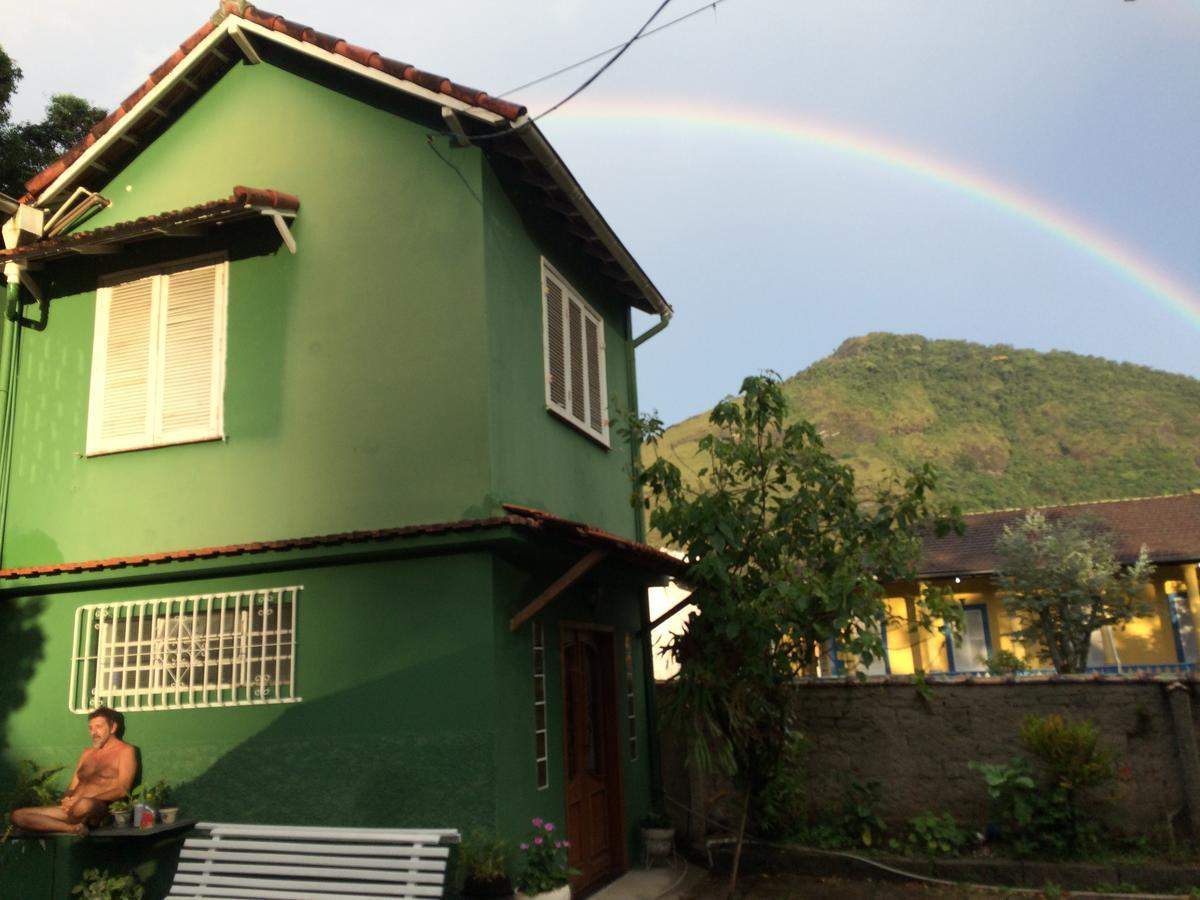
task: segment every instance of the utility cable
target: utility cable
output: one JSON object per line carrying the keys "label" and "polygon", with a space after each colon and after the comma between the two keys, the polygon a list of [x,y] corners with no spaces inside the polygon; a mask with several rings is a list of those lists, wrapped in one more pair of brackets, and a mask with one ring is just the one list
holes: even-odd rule
{"label": "utility cable", "polygon": [[[470,142],[474,143],[508,137],[531,126],[541,119],[560,108],[584,91],[606,71],[638,40],[643,37],[646,30],[672,0],[662,0],[655,10],[632,37],[625,41],[610,58],[582,83],[562,99],[547,109],[535,116],[527,118],[518,125],[497,133],[471,136]],[[436,132],[428,136],[456,137],[452,132]],[[714,0],[713,6],[722,0]]]}
{"label": "utility cable", "polygon": [[[622,48],[623,44],[618,44],[583,59],[497,95],[499,97],[504,97],[554,78]],[[647,38],[706,11],[712,9],[715,13],[716,7],[728,0],[714,0],[708,3],[657,27],[644,32],[634,40]]]}

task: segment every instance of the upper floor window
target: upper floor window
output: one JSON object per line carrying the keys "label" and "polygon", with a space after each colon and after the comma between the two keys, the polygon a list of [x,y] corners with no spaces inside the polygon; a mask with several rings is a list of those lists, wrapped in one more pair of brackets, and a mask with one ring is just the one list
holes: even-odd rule
{"label": "upper floor window", "polygon": [[546,395],[547,408],[609,447],[609,431],[604,352],[604,324],[602,319],[549,263],[542,259]]}
{"label": "upper floor window", "polygon": [[209,257],[154,269],[123,273],[101,282],[97,297],[87,443],[87,455],[222,438],[228,261]]}

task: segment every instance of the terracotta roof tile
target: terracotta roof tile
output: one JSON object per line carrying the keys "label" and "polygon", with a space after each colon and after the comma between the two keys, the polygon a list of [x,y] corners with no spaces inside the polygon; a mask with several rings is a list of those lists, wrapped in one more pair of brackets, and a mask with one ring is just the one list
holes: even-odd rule
{"label": "terracotta roof tile", "polygon": [[298,211],[300,202],[297,196],[270,189],[256,188],[236,185],[230,197],[176,210],[164,212],[91,230],[56,237],[0,251],[0,260],[24,258],[49,258],[70,253],[80,248],[120,240],[130,240],[154,234],[165,228],[187,224],[213,223],[246,217],[247,213],[257,216],[257,210],[264,208],[290,213]]}
{"label": "terracotta roof tile", "polygon": [[247,554],[392,540],[399,538],[457,533],[506,526],[525,529],[551,537],[609,549],[644,568],[663,574],[680,574],[684,567],[681,561],[652,547],[622,538],[592,526],[559,518],[545,511],[506,505],[509,515],[449,522],[349,532],[182,550],[164,551],[100,560],[58,563],[40,566],[0,569],[0,579],[34,578],[79,572],[149,566],[161,563]]}
{"label": "terracotta roof tile", "polygon": [[[219,18],[235,16],[364,65],[491,112],[511,121],[525,114],[525,107],[492,97],[485,92],[457,84],[442,76],[422,71],[408,64],[391,59],[373,50],[352,44],[341,38],[318,31],[306,25],[291,21],[280,15],[248,5],[243,9],[237,3],[222,3]],[[147,80],[62,157],[26,182],[27,200],[31,199],[54,181],[100,137],[133,108],[151,89],[162,81],[217,26],[210,19],[184,41],[166,60],[154,69]]]}
{"label": "terracotta roof tile", "polygon": [[[1135,560],[1142,545],[1146,546],[1151,560],[1158,563],[1200,561],[1200,492],[1186,494],[1042,507],[1037,508],[1051,520],[1076,516],[1090,517],[1113,534],[1116,543],[1118,560],[1127,563]],[[965,515],[966,532],[964,536],[926,537],[923,543],[921,575],[939,576],[992,573],[997,567],[995,545],[1005,526],[1017,522],[1025,516],[1027,509],[1014,509]]]}

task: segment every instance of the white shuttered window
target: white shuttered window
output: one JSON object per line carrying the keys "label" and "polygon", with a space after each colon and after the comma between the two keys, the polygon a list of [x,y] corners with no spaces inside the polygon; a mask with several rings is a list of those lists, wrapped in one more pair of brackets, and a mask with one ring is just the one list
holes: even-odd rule
{"label": "white shuttered window", "polygon": [[542,264],[546,393],[547,408],[598,440],[609,447],[609,431],[604,353],[604,324],[601,318],[544,258]]}
{"label": "white shuttered window", "polygon": [[87,455],[222,438],[228,261],[211,259],[191,261],[164,269],[125,273],[101,284],[97,292],[96,317],[87,444]]}

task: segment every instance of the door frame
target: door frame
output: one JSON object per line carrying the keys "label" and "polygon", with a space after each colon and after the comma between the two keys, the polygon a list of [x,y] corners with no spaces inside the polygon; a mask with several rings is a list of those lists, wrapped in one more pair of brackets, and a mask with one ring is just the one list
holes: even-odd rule
{"label": "door frame", "polygon": [[567,632],[591,632],[603,638],[603,665],[601,689],[602,712],[607,725],[604,752],[606,771],[610,773],[607,779],[609,834],[610,851],[612,863],[609,872],[585,889],[590,892],[601,887],[628,869],[628,853],[624,795],[624,758],[622,754],[621,724],[617,702],[617,670],[615,628],[609,625],[561,619],[558,628],[562,699],[561,719],[563,731],[562,745],[564,781],[564,826],[569,834],[568,810],[566,800],[568,769],[567,755],[570,725],[566,717],[569,706],[567,695],[570,685],[570,674],[566,665]]}

